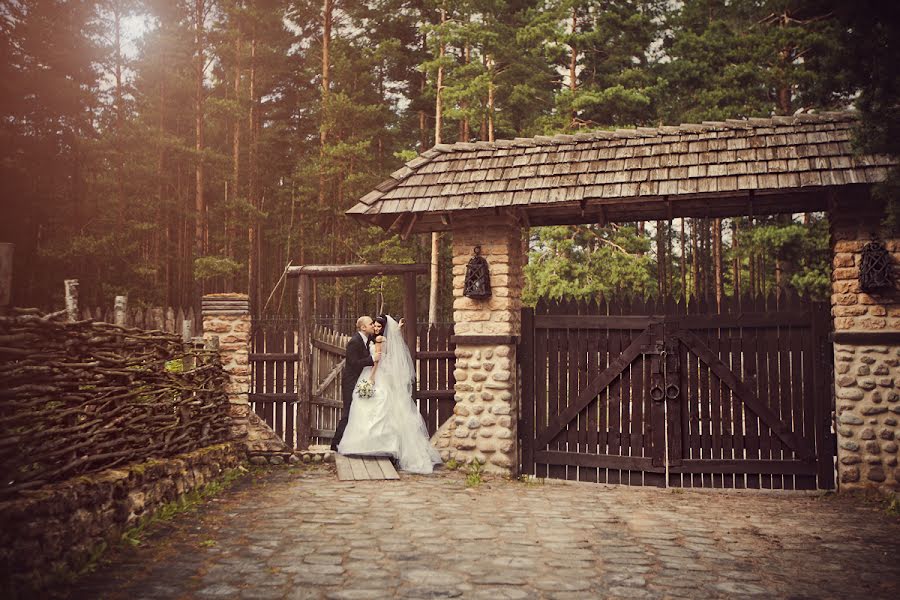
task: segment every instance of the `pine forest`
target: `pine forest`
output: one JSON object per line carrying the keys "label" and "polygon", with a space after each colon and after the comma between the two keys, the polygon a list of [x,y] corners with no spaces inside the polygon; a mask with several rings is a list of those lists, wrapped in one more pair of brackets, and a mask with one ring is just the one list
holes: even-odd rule
{"label": "pine forest", "polygon": [[[61,305],[64,279],[78,278],[84,303],[107,306],[116,294],[126,294],[133,306],[191,306],[206,292],[248,292],[256,314],[290,311],[293,292],[282,276],[286,265],[431,262],[432,235],[401,237],[353,223],[343,213],[399,166],[435,144],[823,111],[857,109],[861,115],[859,146],[881,152],[897,152],[897,9],[887,2],[820,0],[5,0],[0,2],[1,102],[0,183],[3,201],[0,241],[15,243],[13,305],[49,307]],[[830,283],[829,230],[824,214],[808,214],[531,228],[525,302],[545,297],[589,300],[601,295],[673,295],[711,299],[791,288],[813,298],[827,297]],[[370,307],[376,296],[397,306],[401,293],[395,280],[329,281],[318,290],[318,313],[347,314]],[[452,316],[449,234],[436,235],[439,308],[430,318],[447,322]],[[420,277],[421,314],[427,313],[428,277]]]}

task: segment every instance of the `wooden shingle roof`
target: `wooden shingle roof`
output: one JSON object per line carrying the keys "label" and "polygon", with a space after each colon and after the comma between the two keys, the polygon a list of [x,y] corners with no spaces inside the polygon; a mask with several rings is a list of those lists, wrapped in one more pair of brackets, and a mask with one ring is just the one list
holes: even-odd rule
{"label": "wooden shingle roof", "polygon": [[456,215],[510,211],[532,224],[649,220],[682,216],[719,216],[824,210],[828,188],[882,182],[895,160],[887,156],[857,155],[852,148],[853,113],[825,113],[810,115],[739,120],[654,128],[643,128],[485,142],[438,145],[407,163],[346,213],[365,222],[407,231],[445,230]]}

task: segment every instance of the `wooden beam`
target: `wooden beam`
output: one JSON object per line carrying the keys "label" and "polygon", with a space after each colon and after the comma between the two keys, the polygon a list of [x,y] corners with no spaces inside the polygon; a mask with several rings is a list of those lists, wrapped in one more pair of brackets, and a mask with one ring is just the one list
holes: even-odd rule
{"label": "wooden beam", "polygon": [[[579,201],[533,204],[514,207],[525,214],[531,226],[579,224],[602,224],[643,220],[659,220],[683,217],[699,217],[722,218],[752,214],[759,215],[822,211],[829,208],[828,194],[844,196],[851,195],[861,188],[868,188],[868,183],[838,186],[821,186],[781,190],[773,189],[746,191],[691,193],[686,194],[594,199],[588,200],[583,207]],[[496,206],[412,213],[418,217],[409,233],[420,233],[452,230],[452,222],[446,215],[471,217],[481,214],[494,214]],[[384,223],[397,218],[392,212],[389,221],[374,221],[363,215],[350,215],[355,218],[384,227]],[[489,194],[483,194],[489,200]]]}
{"label": "wooden beam", "polygon": [[289,277],[307,276],[312,277],[339,277],[362,276],[391,275],[402,275],[407,273],[424,274],[428,273],[429,265],[422,263],[414,263],[410,264],[385,264],[363,265],[309,265],[288,267],[286,271]]}
{"label": "wooden beam", "polygon": [[608,367],[593,380],[589,382],[567,408],[550,420],[545,429],[537,438],[535,448],[544,448],[589,404],[596,398],[598,394],[612,382],[641,352],[652,341],[647,330],[632,340],[630,345],[617,357],[609,362]]}
{"label": "wooden beam", "polygon": [[518,336],[510,335],[453,335],[449,337],[451,343],[465,345],[509,345],[518,343]]}
{"label": "wooden beam", "polygon": [[746,408],[751,410],[760,420],[763,425],[768,426],[787,447],[795,452],[803,459],[814,458],[815,454],[807,445],[803,439],[794,434],[789,426],[776,414],[726,365],[692,332],[682,329],[674,332],[673,337],[677,337],[719,377],[743,403]]}
{"label": "wooden beam", "polygon": [[313,339],[311,343],[313,347],[324,351],[329,353],[344,357],[346,352],[345,348],[326,342],[317,339]]}
{"label": "wooden beam", "polygon": [[407,240],[418,218],[418,213],[413,213],[410,217],[408,222],[403,228],[401,232],[401,240]]}
{"label": "wooden beam", "polygon": [[403,299],[404,323],[405,325],[403,333],[410,353],[415,358],[417,351],[417,308],[416,277],[415,273],[408,273],[403,275],[403,280],[404,292]]}
{"label": "wooden beam", "polygon": [[248,394],[248,402],[267,402],[292,404],[296,403],[298,398],[296,393],[256,393],[252,392]]}
{"label": "wooden beam", "polygon": [[312,367],[312,344],[310,324],[312,319],[311,302],[311,277],[304,273],[300,278],[298,289],[298,354],[297,387],[298,399],[297,410],[299,450],[308,450],[311,435],[312,393],[311,371]]}
{"label": "wooden beam", "polygon": [[816,475],[816,467],[815,463],[792,460],[750,460],[740,459],[728,460],[714,459],[710,460],[692,459],[683,461],[681,465],[669,466],[669,471],[675,473],[713,473],[736,474],[775,474],[798,475]]}
{"label": "wooden beam", "polygon": [[829,334],[833,343],[843,344],[866,345],[894,345],[900,343],[900,332],[854,332],[840,331]]}
{"label": "wooden beam", "polygon": [[571,452],[549,451],[538,450],[534,454],[535,463],[555,465],[565,465],[629,470],[661,473],[665,473],[665,467],[653,466],[649,457],[639,457],[629,456],[584,454]]}
{"label": "wooden beam", "polygon": [[400,230],[400,224],[404,217],[406,213],[402,213],[394,219],[392,221],[389,227],[386,228],[386,231],[390,233]]}
{"label": "wooden beam", "polygon": [[323,381],[319,384],[313,392],[313,396],[321,395],[324,390],[331,384],[344,369],[346,361],[342,359]]}

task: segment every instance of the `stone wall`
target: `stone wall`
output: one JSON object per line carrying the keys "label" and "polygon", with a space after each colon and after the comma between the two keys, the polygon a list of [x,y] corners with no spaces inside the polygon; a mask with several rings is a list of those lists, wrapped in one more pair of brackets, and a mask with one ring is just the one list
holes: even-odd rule
{"label": "stone wall", "polygon": [[217,337],[221,363],[231,379],[227,389],[229,396],[229,413],[232,419],[232,440],[246,445],[248,438],[248,430],[250,370],[249,357],[252,327],[248,296],[244,294],[211,294],[203,297],[202,312],[204,341]]}
{"label": "stone wall", "polygon": [[[521,328],[521,300],[524,256],[519,223],[508,217],[483,218],[470,222],[455,220],[453,234],[453,273],[456,362],[454,373],[456,379],[454,416],[437,437],[437,445],[445,461],[451,459],[461,463],[483,462],[486,471],[513,474],[517,467],[517,405],[516,344]],[[474,300],[463,296],[463,285],[467,264],[473,255],[473,248],[479,245],[490,270],[492,297],[485,300]]]}
{"label": "stone wall", "polygon": [[230,443],[205,448],[170,459],[152,460],[73,479],[24,494],[20,499],[0,503],[0,587],[12,598],[40,597],[36,591],[78,572],[99,555],[105,547],[120,540],[123,532],[165,504],[220,477],[229,469],[236,468],[243,460],[243,450]]}
{"label": "stone wall", "polygon": [[[841,490],[875,488],[888,493],[900,489],[900,468],[898,464],[898,448],[900,413],[900,291],[897,267],[900,263],[900,239],[892,238],[879,227],[882,217],[881,207],[863,202],[850,205],[839,205],[831,212],[833,257],[832,312],[834,320],[835,391],[839,486]],[[886,244],[894,263],[894,289],[879,293],[862,293],[859,281],[859,266],[863,248],[875,236]]]}

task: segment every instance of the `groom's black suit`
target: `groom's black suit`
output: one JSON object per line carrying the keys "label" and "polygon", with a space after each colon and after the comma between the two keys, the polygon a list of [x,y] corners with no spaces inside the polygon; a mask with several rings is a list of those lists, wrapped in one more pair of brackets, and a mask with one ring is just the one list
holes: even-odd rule
{"label": "groom's black suit", "polygon": [[342,386],[343,414],[337,426],[331,446],[331,450],[337,450],[347,424],[354,388],[362,370],[367,366],[374,366],[374,361],[368,350],[368,343],[364,343],[362,338],[358,332],[353,334],[346,347],[346,361],[341,378]]}

